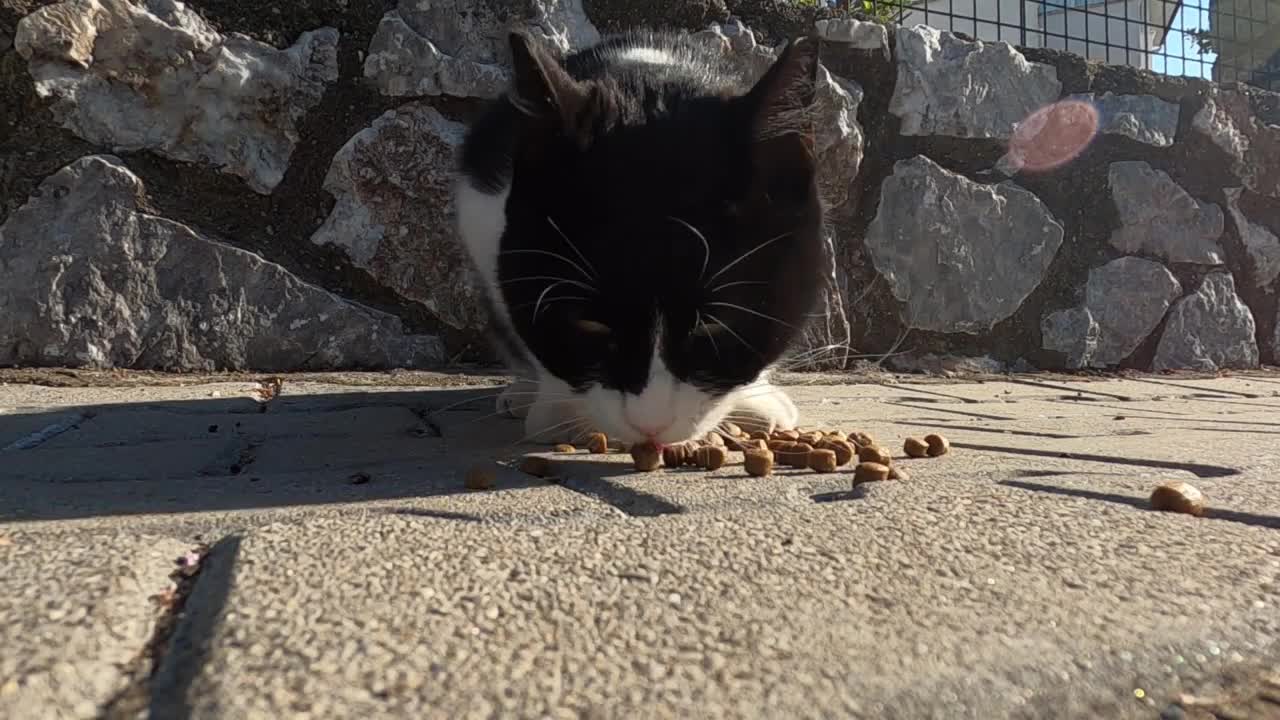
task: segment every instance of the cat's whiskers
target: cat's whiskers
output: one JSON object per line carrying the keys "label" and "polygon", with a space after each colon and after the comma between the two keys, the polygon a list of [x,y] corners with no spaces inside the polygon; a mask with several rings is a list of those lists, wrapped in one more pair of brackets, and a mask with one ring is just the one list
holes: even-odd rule
{"label": "cat's whiskers", "polygon": [[707,305],[733,309],[760,317],[777,323],[785,327],[795,330],[801,329],[775,317],[740,305],[718,301],[709,301]]}
{"label": "cat's whiskers", "polygon": [[739,263],[758,251],[771,244],[790,236],[792,233],[788,232],[777,236],[760,244],[739,256],[738,258],[724,266],[711,277],[706,283],[709,284]]}
{"label": "cat's whiskers", "polygon": [[709,263],[710,251],[709,243],[703,233],[689,223],[677,217],[672,216],[668,216],[669,219],[682,225],[695,235],[704,245],[704,259],[701,271],[698,277],[699,282],[705,276],[706,270]]}
{"label": "cat's whiskers", "polygon": [[716,316],[708,312],[706,316],[720,326],[734,337],[745,346],[757,355],[763,357],[762,353],[743,338],[736,332]]}
{"label": "cat's whiskers", "polygon": [[589,427],[591,421],[587,418],[579,415],[559,423],[546,427],[540,428],[536,431],[528,434],[507,446],[508,448],[528,442],[537,437],[550,434],[560,430],[570,432],[581,427]]}
{"label": "cat's whiskers", "polygon": [[708,293],[713,294],[730,287],[744,285],[768,285],[769,281],[733,281],[731,282],[723,283],[711,289]]}
{"label": "cat's whiskers", "polygon": [[[536,324],[538,318],[541,311],[541,306],[546,295],[552,290],[560,285],[565,284],[565,281],[559,281],[554,283],[549,284],[540,294],[535,304],[533,315],[533,322]],[[555,298],[559,300],[564,298]]]}
{"label": "cat's whiskers", "polygon": [[711,342],[717,358],[720,358],[720,352],[717,344],[714,338],[714,334],[706,324],[702,317],[701,313],[697,312],[695,315],[695,325],[701,325],[704,329],[707,337]]}
{"label": "cat's whiskers", "polygon": [[[500,255],[532,254],[549,256],[559,260],[571,266],[584,276],[589,283],[594,283],[598,282],[597,278],[591,273],[589,273],[580,265],[562,254],[547,250],[537,249],[515,249],[502,251]],[[587,290],[596,291],[595,285],[583,285]]]}
{"label": "cat's whiskers", "polygon": [[551,217],[547,216],[547,222],[552,226],[565,242],[577,255],[591,272],[590,278],[592,282],[598,282],[597,272],[590,262],[580,250],[570,239],[567,235]]}

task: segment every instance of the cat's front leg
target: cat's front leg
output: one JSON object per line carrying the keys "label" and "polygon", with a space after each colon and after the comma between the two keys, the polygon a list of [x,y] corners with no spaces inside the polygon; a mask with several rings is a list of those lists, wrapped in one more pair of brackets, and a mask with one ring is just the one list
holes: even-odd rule
{"label": "cat's front leg", "polygon": [[782,389],[767,382],[759,382],[740,391],[734,399],[729,416],[736,424],[749,431],[767,431],[795,429],[799,421],[799,412],[793,401]]}

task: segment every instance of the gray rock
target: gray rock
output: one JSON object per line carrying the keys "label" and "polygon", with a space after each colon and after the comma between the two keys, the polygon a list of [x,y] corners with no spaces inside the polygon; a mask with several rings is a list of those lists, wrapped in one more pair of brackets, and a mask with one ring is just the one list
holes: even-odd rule
{"label": "gray rock", "polygon": [[1072,369],[1088,367],[1096,354],[1100,332],[1100,327],[1088,309],[1083,307],[1077,307],[1053,312],[1042,319],[1041,326],[1043,348],[1064,354],[1066,367]]}
{"label": "gray rock", "polygon": [[952,34],[922,25],[910,28],[898,27],[896,31],[897,80],[888,110],[901,120],[901,134],[906,135],[943,135],[955,137],[1010,139],[1016,124],[1041,107],[1058,99],[1061,89],[1055,67],[1030,61],[1007,43],[989,43],[961,40]]}
{"label": "gray rock", "polygon": [[1204,106],[1193,116],[1192,127],[1206,136],[1230,158],[1233,172],[1250,191],[1273,198],[1280,198],[1280,125],[1266,122],[1255,114],[1249,95],[1242,91],[1213,88],[1206,94]]}
{"label": "gray rock", "polygon": [[208,163],[240,177],[256,192],[270,193],[282,179],[299,136],[299,126],[306,113],[320,101],[326,84],[337,79],[337,30],[329,28],[303,33],[292,47],[282,51],[239,34],[222,36],[186,5],[172,0],[70,0],[38,9],[18,22],[14,46],[27,61],[39,96],[52,99],[51,111],[58,122],[85,140],[124,152],[147,150],[181,161]]}
{"label": "gray rock", "polygon": [[831,18],[817,21],[815,28],[817,35],[827,42],[865,50],[879,50],[887,60],[891,57],[888,33],[888,27],[879,23],[859,20],[851,18]]}
{"label": "gray rock", "polygon": [[1096,346],[1087,365],[1101,368],[1115,365],[1131,355],[1158,325],[1172,303],[1182,292],[1181,285],[1167,268],[1158,262],[1136,257],[1122,257],[1090,271],[1085,292],[1084,307],[1098,326]]}
{"label": "gray rock", "polygon": [[336,154],[323,186],[337,201],[328,218],[312,237],[313,243],[340,246],[354,263],[403,296],[425,304],[438,318],[457,328],[479,328],[484,319],[468,279],[469,267],[456,237],[451,190],[454,153],[464,138],[465,126],[449,120],[426,104],[412,103],[384,114],[346,143]]}
{"label": "gray rock", "polygon": [[1216,204],[1199,202],[1173,181],[1165,172],[1153,169],[1148,163],[1141,161],[1123,161],[1110,164],[1108,176],[1112,197],[1120,217],[1121,227],[1111,232],[1110,243],[1121,252],[1153,254],[1167,261],[1216,265],[1224,262],[1220,239],[1224,231],[1224,214]]}
{"label": "gray rock", "polygon": [[[519,9],[512,8],[511,18],[497,13],[498,4],[469,0],[436,0],[426,3],[415,0],[401,0],[397,9],[388,12],[382,19],[371,42],[363,70],[383,94],[396,97],[448,95],[459,97],[493,98],[505,91],[509,78],[507,64],[508,30]],[[563,52],[597,42],[601,36],[587,17],[580,0],[530,0],[525,6],[521,24],[534,35]]]}
{"label": "gray rock", "polygon": [[1255,321],[1249,309],[1237,295],[1233,277],[1227,272],[1215,272],[1207,275],[1196,292],[1176,303],[1171,311],[1153,361],[1153,370],[1187,369],[1207,371],[1256,368],[1259,364],[1259,353],[1255,335]]}
{"label": "gray rock", "polygon": [[1280,272],[1280,239],[1263,226],[1252,222],[1240,211],[1239,202],[1244,188],[1225,188],[1224,192],[1228,211],[1237,227],[1247,254],[1252,262],[1256,285],[1272,291],[1271,285]]}
{"label": "gray rock", "polygon": [[923,155],[895,163],[894,172],[883,184],[879,209],[869,228],[865,242],[877,269],[888,281],[895,297],[906,304],[906,324],[910,327],[941,332],[981,333],[1013,314],[1042,280],[1063,240],[1063,227],[1035,195],[1011,182],[989,185],[976,183],[944,169]]}
{"label": "gray rock", "polygon": [[1150,95],[1117,95],[1107,91],[1100,98],[1091,93],[1072,95],[1067,99],[1088,102],[1098,111],[1098,132],[1125,136],[1137,141],[1157,147],[1170,147],[1176,138],[1181,106]]}
{"label": "gray rock", "polygon": [[145,213],[138,205],[146,188],[115,156],[91,156],[80,159],[43,181],[37,194],[0,226],[0,365],[54,365],[200,371],[227,369],[287,370],[421,367],[443,361],[443,346],[436,337],[406,335],[398,318],[346,302],[256,255],[205,238],[185,225]]}

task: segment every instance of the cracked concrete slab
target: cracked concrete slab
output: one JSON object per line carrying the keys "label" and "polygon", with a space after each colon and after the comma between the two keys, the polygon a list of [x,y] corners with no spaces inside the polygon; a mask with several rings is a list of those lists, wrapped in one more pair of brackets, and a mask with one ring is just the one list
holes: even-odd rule
{"label": "cracked concrete slab", "polygon": [[[1279,375],[1257,373],[1218,379],[1163,376],[1084,382],[1038,376],[973,379],[787,377],[807,424],[870,432],[900,456],[903,437],[937,431],[951,438],[955,452],[941,459],[897,460],[913,478],[850,492],[848,470],[827,476],[785,469],[771,478],[748,478],[740,467],[633,473],[626,455],[560,457],[558,485],[503,469],[492,492],[465,491],[466,467],[520,451],[520,424],[492,417],[492,387],[395,387],[349,375],[340,383],[285,380],[283,394],[263,406],[251,381],[112,387],[0,386],[0,537],[24,537],[37,556],[26,562],[58,572],[60,547],[92,547],[126,529],[179,545],[218,540],[149,694],[156,717],[490,716],[809,717],[1153,717],[1180,691],[1197,692],[1255,665],[1279,668],[1280,586]],[[1151,512],[1146,500],[1154,484],[1175,479],[1194,483],[1210,498],[1210,516],[1201,519]],[[28,571],[16,580],[25,596],[47,592],[39,573]],[[81,412],[91,420],[45,437],[43,429]],[[125,565],[148,563],[127,547],[117,553]],[[115,565],[70,556],[109,576]],[[111,654],[89,650],[67,660],[97,661]]]}
{"label": "cracked concrete slab", "polygon": [[101,708],[130,682],[131,664],[141,655],[152,636],[162,610],[149,598],[166,590],[177,559],[192,546],[174,538],[130,534],[126,532],[102,533],[87,532],[68,538],[0,526],[0,718],[97,718]]}

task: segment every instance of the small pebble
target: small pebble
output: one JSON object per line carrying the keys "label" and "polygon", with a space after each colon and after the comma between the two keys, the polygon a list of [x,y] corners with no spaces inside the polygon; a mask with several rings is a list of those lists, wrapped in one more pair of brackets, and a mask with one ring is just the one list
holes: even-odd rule
{"label": "small pebble", "polygon": [[825,449],[813,449],[808,454],[808,468],[816,472],[825,473],[834,472],[838,467],[836,454],[833,450]]}
{"label": "small pebble", "polygon": [[1205,499],[1200,490],[1186,482],[1176,481],[1159,486],[1152,493],[1150,501],[1153,510],[1188,514],[1199,517],[1204,514],[1206,504]]}
{"label": "small pebble", "polygon": [[772,474],[774,462],[774,456],[772,452],[766,449],[757,449],[755,450],[747,450],[744,455],[744,463],[746,471],[750,475],[758,477],[768,476]]}
{"label": "small pebble", "polygon": [[487,465],[477,465],[470,468],[467,472],[465,478],[465,488],[473,490],[486,490],[494,487],[496,479],[496,473],[494,469]]}
{"label": "small pebble", "polygon": [[568,444],[558,444],[553,447],[553,452],[560,453],[575,453],[576,449],[574,445]]}
{"label": "small pebble", "polygon": [[911,458],[923,458],[928,456],[930,447],[928,443],[918,438],[912,437],[908,437],[904,442],[903,450],[906,455]]}
{"label": "small pebble", "polygon": [[609,448],[608,436],[603,433],[597,432],[588,435],[586,445],[589,452],[595,454],[604,454],[608,452]]}
{"label": "small pebble", "polygon": [[657,469],[660,465],[662,461],[662,455],[656,446],[649,443],[633,445],[630,451],[635,469],[639,471],[651,471]]}
{"label": "small pebble", "polygon": [[929,434],[924,439],[928,446],[928,455],[931,457],[936,457],[944,455],[948,453],[950,449],[950,442],[943,436],[936,434]]}
{"label": "small pebble", "polygon": [[889,480],[890,468],[882,464],[871,462],[862,462],[856,467],[854,475],[853,484],[855,486],[863,483]]}

